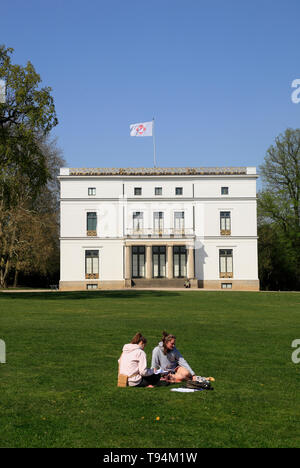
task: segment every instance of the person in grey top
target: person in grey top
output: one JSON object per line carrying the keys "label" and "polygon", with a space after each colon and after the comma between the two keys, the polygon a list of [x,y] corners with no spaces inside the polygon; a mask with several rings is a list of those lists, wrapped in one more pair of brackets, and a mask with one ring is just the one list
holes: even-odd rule
{"label": "person in grey top", "polygon": [[157,347],[154,348],[152,354],[152,360],[151,367],[155,369],[161,368],[164,371],[170,371],[166,379],[172,382],[180,382],[184,380],[192,379],[195,380],[196,378],[195,373],[181,354],[175,346],[176,341],[176,337],[164,331],[163,334],[162,340]]}

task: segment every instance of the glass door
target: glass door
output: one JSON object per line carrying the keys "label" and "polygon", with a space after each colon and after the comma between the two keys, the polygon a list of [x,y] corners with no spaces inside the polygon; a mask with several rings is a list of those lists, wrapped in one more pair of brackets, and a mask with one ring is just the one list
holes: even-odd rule
{"label": "glass door", "polygon": [[185,278],[187,275],[187,265],[186,267],[187,259],[187,254],[186,247],[184,246],[174,246],[173,249],[173,270],[174,278]]}
{"label": "glass door", "polygon": [[135,278],[141,278],[145,277],[145,247],[143,246],[133,246],[132,249],[132,277]]}
{"label": "glass door", "polygon": [[166,277],[166,247],[164,246],[154,246],[156,247],[152,247],[152,254],[153,274],[153,278],[162,278]]}

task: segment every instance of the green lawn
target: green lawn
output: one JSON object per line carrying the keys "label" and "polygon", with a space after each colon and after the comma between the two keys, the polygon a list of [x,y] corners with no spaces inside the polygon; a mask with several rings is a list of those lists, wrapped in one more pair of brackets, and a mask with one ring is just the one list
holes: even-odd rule
{"label": "green lawn", "polygon": [[[0,293],[0,339],[5,340],[7,348],[7,364],[0,364],[0,447],[143,447],[147,448],[242,447],[300,447],[300,365],[293,364],[291,343],[296,338],[300,339],[300,293],[276,293],[127,291],[102,292],[48,293]],[[139,330],[149,339],[146,351],[150,365],[151,350],[158,342],[163,328],[177,336],[177,346],[197,374],[215,376],[215,392],[206,391],[188,394],[171,392],[169,388],[117,388],[117,361],[123,345]]]}

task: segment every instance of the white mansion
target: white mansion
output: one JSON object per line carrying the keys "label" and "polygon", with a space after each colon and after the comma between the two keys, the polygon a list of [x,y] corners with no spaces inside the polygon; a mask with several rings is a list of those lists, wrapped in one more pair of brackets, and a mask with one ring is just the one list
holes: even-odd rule
{"label": "white mansion", "polygon": [[110,289],[148,287],[183,287],[187,278],[191,288],[249,290],[259,290],[257,254],[256,180],[257,176],[255,167],[197,168],[116,168],[79,169],[61,168],[59,177],[61,185],[61,269],[60,290]]}

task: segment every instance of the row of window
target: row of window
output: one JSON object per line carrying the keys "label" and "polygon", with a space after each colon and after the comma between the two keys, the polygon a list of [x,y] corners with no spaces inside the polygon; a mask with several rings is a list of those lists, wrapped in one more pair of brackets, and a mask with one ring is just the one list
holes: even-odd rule
{"label": "row of window", "polygon": [[[154,190],[154,195],[157,196],[162,196],[163,194],[163,188],[161,187],[155,187]],[[141,196],[142,194],[142,188],[140,187],[134,187],[134,195],[137,196]],[[89,187],[88,190],[88,195],[91,196],[96,196],[96,188],[94,187]],[[175,195],[178,196],[183,195],[183,187],[175,187]],[[229,193],[229,187],[221,187],[221,195],[228,195]]]}
{"label": "row of window", "polygon": [[[167,257],[166,246],[152,246],[152,278],[164,278],[167,276],[166,271],[166,261]],[[187,250],[185,246],[173,246],[173,274],[174,278],[185,278],[187,275]],[[145,278],[145,246],[132,246],[132,278]],[[99,250],[85,250],[85,275],[86,279],[99,279]],[[219,249],[219,270],[220,278],[233,278],[233,253],[232,249]]]}
{"label": "row of window", "polygon": [[[220,211],[220,231],[222,235],[231,235],[231,213],[228,211]],[[91,235],[97,235],[97,212],[87,212],[87,232]],[[164,212],[153,212],[153,229],[156,231],[163,231],[164,227]],[[133,212],[133,227],[134,231],[139,231],[143,229],[144,223],[144,219],[143,212]],[[180,211],[178,212],[174,212],[174,230],[184,230],[184,211]]]}

